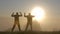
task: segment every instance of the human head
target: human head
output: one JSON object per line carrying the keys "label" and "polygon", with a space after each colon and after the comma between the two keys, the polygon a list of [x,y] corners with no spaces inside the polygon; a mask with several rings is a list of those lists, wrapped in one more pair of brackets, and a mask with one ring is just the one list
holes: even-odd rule
{"label": "human head", "polygon": [[28,14],[31,15],[31,13]]}
{"label": "human head", "polygon": [[18,12],[16,12],[16,15],[18,15]]}

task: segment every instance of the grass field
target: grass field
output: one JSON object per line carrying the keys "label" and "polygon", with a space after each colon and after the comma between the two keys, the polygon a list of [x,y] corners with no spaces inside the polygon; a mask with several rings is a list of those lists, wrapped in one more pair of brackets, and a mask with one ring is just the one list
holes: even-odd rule
{"label": "grass field", "polygon": [[28,31],[24,32],[0,32],[0,34],[60,34],[60,31],[56,32],[37,32],[31,31]]}

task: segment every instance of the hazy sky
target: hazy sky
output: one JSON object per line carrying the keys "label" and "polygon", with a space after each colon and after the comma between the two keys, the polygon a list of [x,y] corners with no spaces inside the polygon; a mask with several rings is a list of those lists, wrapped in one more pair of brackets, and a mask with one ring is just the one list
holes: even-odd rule
{"label": "hazy sky", "polygon": [[[10,23],[10,22],[13,22],[12,19],[10,19],[11,16],[10,16],[12,12],[16,12],[16,11],[20,12],[21,11],[23,14],[24,12],[28,13],[28,12],[31,12],[32,8],[36,6],[39,6],[42,7],[45,10],[46,18],[45,21],[43,22],[43,24],[41,24],[42,29],[46,31],[49,31],[55,29],[55,30],[60,30],[60,27],[59,26],[60,26],[60,21],[59,20],[60,20],[60,0],[0,0],[0,31],[2,31],[8,29],[12,25],[12,23]],[[8,27],[8,28],[5,28],[5,27]],[[8,25],[5,25],[8,24]],[[23,19],[22,19],[23,20]],[[9,22],[9,23],[8,22]]]}

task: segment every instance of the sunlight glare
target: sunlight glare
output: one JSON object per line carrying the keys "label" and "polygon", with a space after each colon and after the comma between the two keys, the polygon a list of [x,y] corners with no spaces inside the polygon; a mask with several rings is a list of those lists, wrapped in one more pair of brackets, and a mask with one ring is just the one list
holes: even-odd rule
{"label": "sunlight glare", "polygon": [[39,7],[35,7],[34,9],[33,7],[31,14],[35,16],[33,19],[34,20],[40,21],[44,19],[45,13],[43,9]]}

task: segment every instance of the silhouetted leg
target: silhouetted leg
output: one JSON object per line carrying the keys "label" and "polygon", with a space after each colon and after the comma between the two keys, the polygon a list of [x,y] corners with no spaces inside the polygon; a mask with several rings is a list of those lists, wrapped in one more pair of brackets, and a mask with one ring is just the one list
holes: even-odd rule
{"label": "silhouetted leg", "polygon": [[18,22],[18,26],[20,32],[21,31],[20,24]]}
{"label": "silhouetted leg", "polygon": [[30,23],[31,30],[32,32],[32,23]]}
{"label": "silhouetted leg", "polygon": [[16,25],[16,24],[14,24],[12,29],[12,33],[14,29]]}
{"label": "silhouetted leg", "polygon": [[29,24],[28,22],[25,30],[26,32],[27,29]]}

